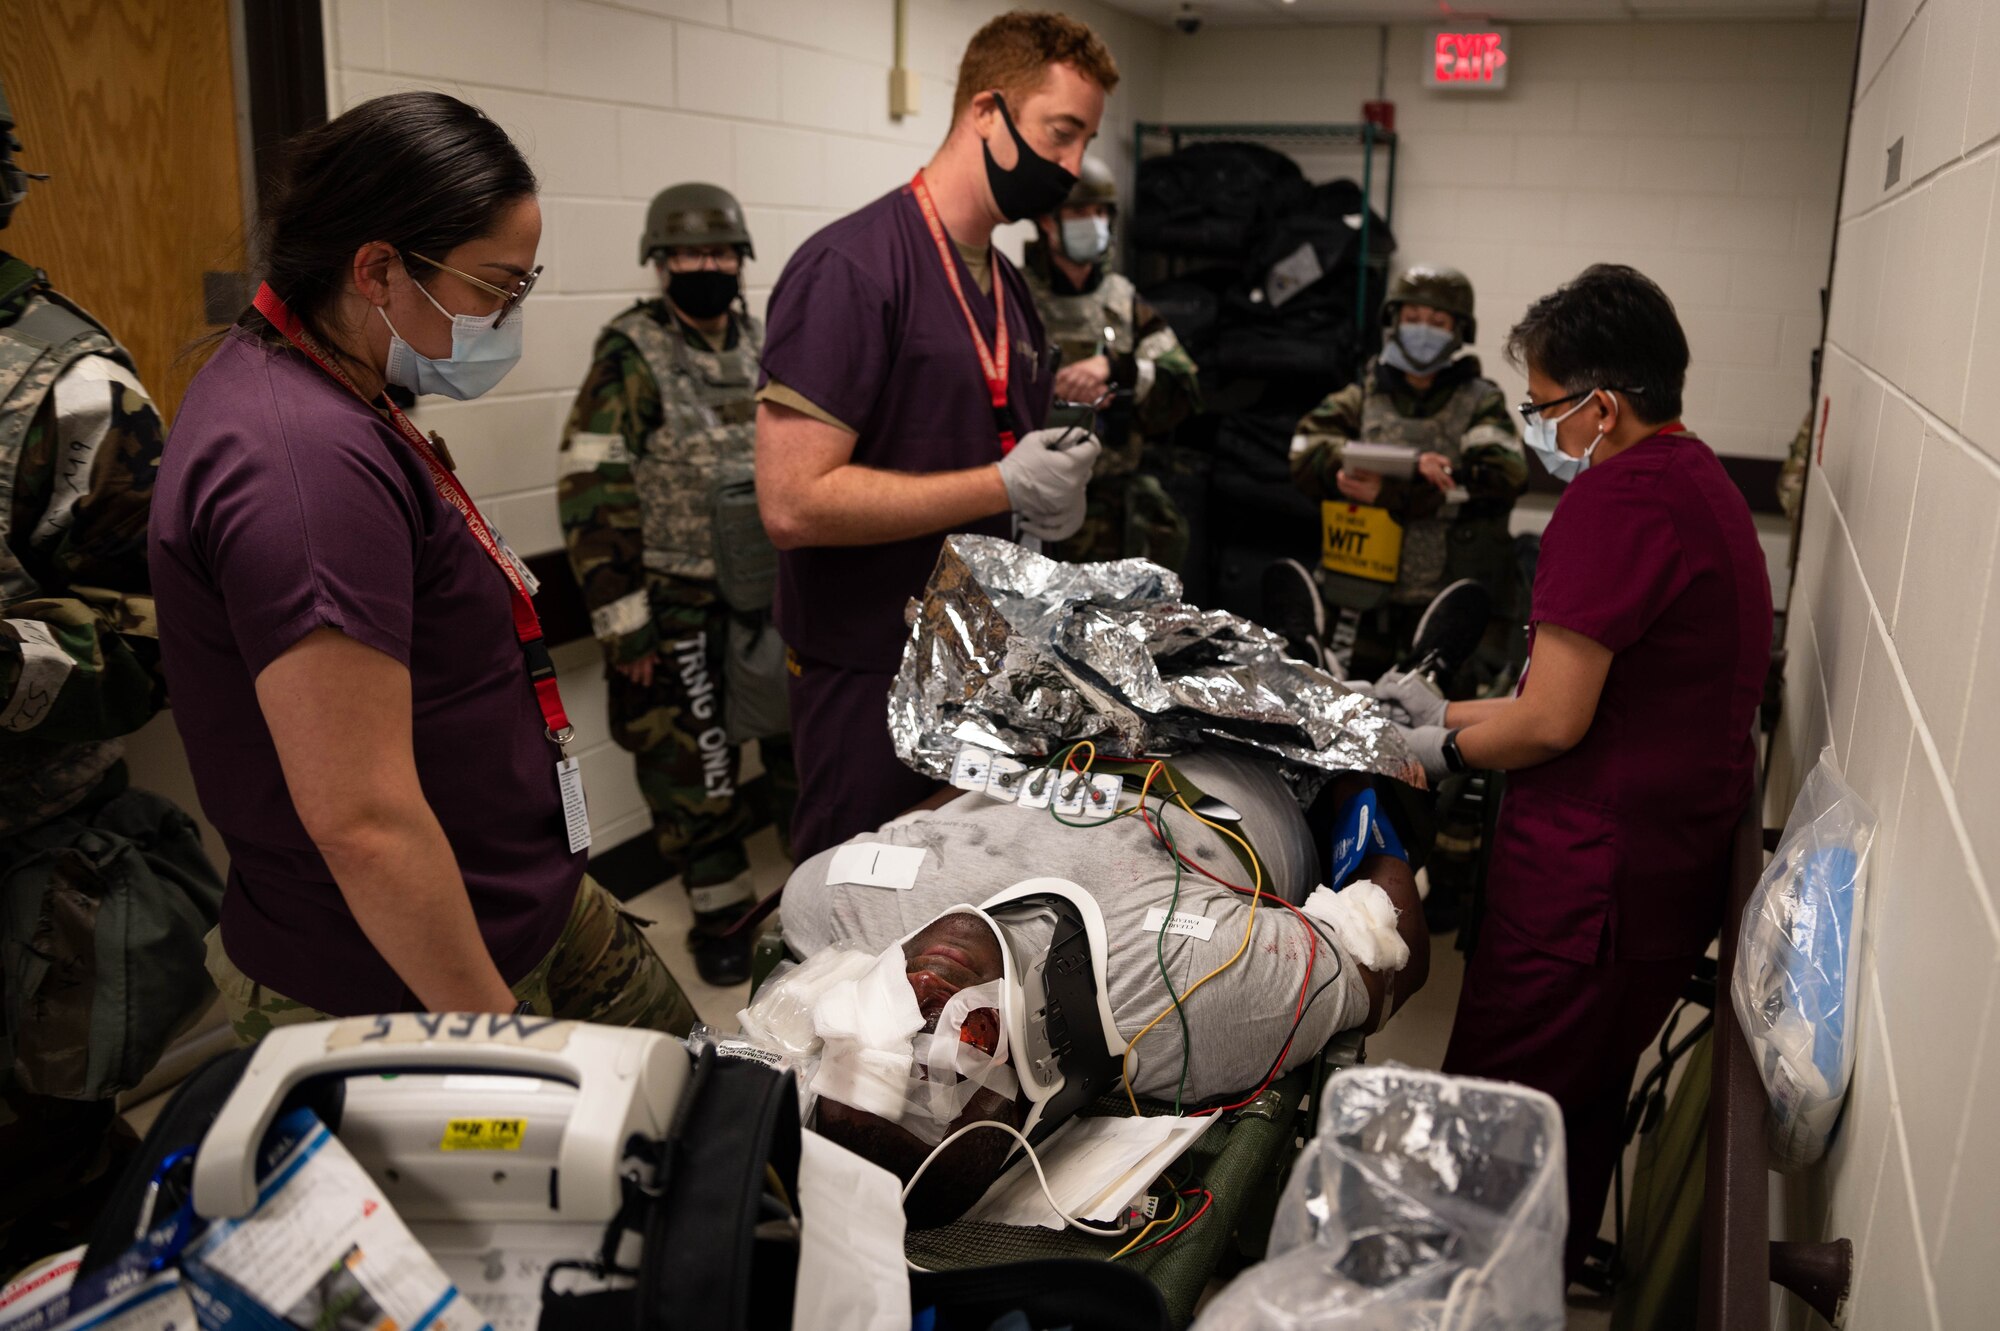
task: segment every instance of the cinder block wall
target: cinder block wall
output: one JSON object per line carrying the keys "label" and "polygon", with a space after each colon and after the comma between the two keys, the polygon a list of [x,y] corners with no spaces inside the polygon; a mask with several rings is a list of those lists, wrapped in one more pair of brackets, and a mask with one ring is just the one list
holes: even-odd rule
{"label": "cinder block wall", "polygon": [[1868,6],[1839,232],[1822,408],[1827,422],[1805,520],[1780,766],[1795,778],[1825,743],[1881,817],[1863,966],[1859,1061],[1842,1133],[1823,1169],[1782,1189],[1780,1213],[1794,1236],[1850,1236],[1860,1255],[1852,1329],[1990,1326],[2000,1251],[2000,1156],[1990,1113],[2000,1088],[2000,1025],[1994,1019],[2000,931],[1992,890],[2000,859],[2000,584],[1993,576],[2000,497],[2000,227],[1994,227],[1996,151],[2000,151],[2000,10],[1982,0],[1893,0]]}
{"label": "cinder block wall", "polygon": [[[788,257],[817,228],[906,181],[945,136],[959,57],[976,27],[1012,6],[1001,0],[910,0],[908,62],[921,76],[921,113],[898,123],[887,115],[894,18],[890,0],[639,0],[618,4],[565,0],[327,0],[328,95],[335,112],[382,93],[415,87],[437,87],[481,106],[514,135],[543,180],[545,273],[528,308],[524,361],[493,394],[469,404],[426,402],[416,419],[447,437],[476,501],[524,555],[561,548],[555,493],[556,443],[599,327],[654,282],[636,255],[646,204],[660,187],[698,178],[732,189],[744,204],[758,254],[745,273],[751,305],[759,313]],[[566,705],[578,727],[596,845],[607,848],[643,830],[649,822],[626,754],[608,741],[599,652],[583,642],[558,653]],[[1130,125],[1156,110],[1162,30],[1088,1],[1061,6],[1098,29],[1120,62],[1124,82],[1108,104],[1100,150],[1129,182]],[[1028,228],[1018,227],[1002,240],[1015,254]]]}

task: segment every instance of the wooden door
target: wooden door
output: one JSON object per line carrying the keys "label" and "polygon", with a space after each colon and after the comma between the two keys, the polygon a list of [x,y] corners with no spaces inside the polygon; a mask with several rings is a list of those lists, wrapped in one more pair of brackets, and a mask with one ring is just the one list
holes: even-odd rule
{"label": "wooden door", "polygon": [[98,317],[133,354],[143,381],[169,421],[199,361],[183,353],[204,334],[204,272],[235,272],[245,267],[242,200],[228,0],[0,0],[0,70],[25,148],[15,159],[25,170],[48,173],[52,179],[35,183],[0,237],[0,247],[47,271],[54,285]]}

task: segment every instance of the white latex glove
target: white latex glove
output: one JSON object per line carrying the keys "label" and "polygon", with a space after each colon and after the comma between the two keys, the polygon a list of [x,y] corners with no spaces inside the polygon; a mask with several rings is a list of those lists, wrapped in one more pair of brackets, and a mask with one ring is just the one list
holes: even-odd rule
{"label": "white latex glove", "polygon": [[1023,532],[1045,541],[1063,540],[1081,528],[1086,512],[1085,488],[1102,447],[1093,435],[1085,434],[1080,441],[1060,449],[1051,446],[1077,438],[1074,427],[1036,430],[1024,436],[998,464],[1011,507],[1020,517]]}
{"label": "white latex glove", "polygon": [[1438,724],[1418,727],[1397,726],[1413,754],[1421,764],[1433,788],[1452,773],[1444,755],[1443,745],[1450,732],[1445,726]]}
{"label": "white latex glove", "polygon": [[1448,702],[1437,689],[1420,675],[1408,672],[1400,673],[1392,671],[1381,676],[1373,685],[1363,689],[1352,683],[1348,686],[1364,692],[1385,704],[1393,720],[1402,725],[1416,727],[1443,726]]}

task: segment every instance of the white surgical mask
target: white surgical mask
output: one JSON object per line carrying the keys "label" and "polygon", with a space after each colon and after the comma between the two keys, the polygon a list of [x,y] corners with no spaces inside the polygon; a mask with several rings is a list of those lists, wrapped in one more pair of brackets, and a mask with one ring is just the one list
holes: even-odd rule
{"label": "white surgical mask", "polygon": [[387,381],[419,394],[437,394],[460,400],[472,400],[491,390],[522,359],[524,310],[517,308],[503,326],[494,326],[503,311],[484,316],[452,315],[419,283],[415,283],[428,301],[452,322],[452,354],[446,359],[433,359],[422,355],[398,334],[385,311],[377,307],[392,335],[388,360],[384,371]]}
{"label": "white surgical mask", "polygon": [[1427,324],[1401,323],[1385,341],[1382,362],[1410,374],[1426,374],[1437,370],[1456,348],[1458,340],[1454,331]]}
{"label": "white surgical mask", "polygon": [[1540,459],[1552,477],[1566,484],[1587,468],[1595,449],[1602,441],[1605,431],[1601,430],[1581,456],[1569,456],[1558,447],[1556,425],[1589,404],[1595,395],[1594,391],[1554,419],[1537,412],[1536,419],[1528,424],[1524,435],[1526,444]]}
{"label": "white surgical mask", "polygon": [[1108,252],[1111,241],[1111,227],[1109,218],[1097,217],[1065,219],[1060,223],[1061,241],[1064,254],[1072,262],[1082,264],[1095,264]]}

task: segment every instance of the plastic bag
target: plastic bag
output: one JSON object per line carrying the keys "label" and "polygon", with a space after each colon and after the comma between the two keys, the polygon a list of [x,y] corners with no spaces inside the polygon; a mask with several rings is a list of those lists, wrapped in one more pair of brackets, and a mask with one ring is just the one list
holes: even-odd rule
{"label": "plastic bag", "polygon": [[1561,1112],[1549,1096],[1517,1085],[1441,1075],[1391,1064],[1338,1072],[1326,1085],[1317,1132],[1296,1164],[1278,1207],[1267,1260],[1245,1272],[1208,1306],[1194,1331],[1323,1331],[1468,1331],[1473,1327],[1558,1331],[1565,1325],[1562,1253],[1568,1218]]}
{"label": "plastic bag", "polygon": [[1822,1157],[1845,1095],[1854,1060],[1854,1022],[1850,1021],[1859,977],[1857,932],[1863,918],[1868,857],[1877,827],[1876,813],[1840,778],[1828,748],[1807,777],[1790,814],[1782,840],[1745,908],[1730,989],[1735,1012],[1773,1105],[1768,1134],[1776,1168],[1789,1171],[1808,1166]]}

